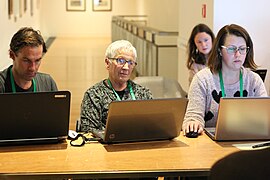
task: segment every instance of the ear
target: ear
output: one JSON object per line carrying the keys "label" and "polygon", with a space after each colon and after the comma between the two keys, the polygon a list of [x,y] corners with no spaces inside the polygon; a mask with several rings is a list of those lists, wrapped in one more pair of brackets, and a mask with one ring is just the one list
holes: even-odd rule
{"label": "ear", "polygon": [[107,71],[108,70],[110,66],[110,62],[106,57],[105,62]]}
{"label": "ear", "polygon": [[222,54],[220,49],[218,49],[218,52],[221,57],[222,57]]}
{"label": "ear", "polygon": [[9,57],[14,61],[15,60],[15,56],[16,56],[14,52],[11,50],[9,50]]}

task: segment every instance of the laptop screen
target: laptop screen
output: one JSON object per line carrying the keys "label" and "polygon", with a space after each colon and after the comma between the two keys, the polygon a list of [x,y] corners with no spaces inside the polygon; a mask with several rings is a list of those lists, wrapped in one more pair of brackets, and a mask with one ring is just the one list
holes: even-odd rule
{"label": "laptop screen", "polygon": [[247,98],[221,98],[220,102],[217,122],[215,136],[215,140],[259,140],[270,139],[270,97],[249,97]]}
{"label": "laptop screen", "polygon": [[266,77],[267,71],[267,69],[258,69],[253,72],[255,72],[260,76],[264,83]]}
{"label": "laptop screen", "polygon": [[103,141],[107,143],[123,142],[136,141],[156,140],[165,139],[171,139],[178,136],[181,130],[182,123],[186,108],[187,102],[187,98],[166,98],[164,99],[138,100],[132,101],[115,101],[110,104],[106,126],[105,133],[105,137]]}
{"label": "laptop screen", "polygon": [[31,143],[31,141],[54,140],[58,140],[66,138],[68,133],[69,126],[70,104],[70,92],[66,91],[58,91],[56,92],[47,92],[25,93],[16,93],[0,94],[0,102],[1,115],[0,120],[1,124],[0,129],[0,143],[6,144],[19,143]]}

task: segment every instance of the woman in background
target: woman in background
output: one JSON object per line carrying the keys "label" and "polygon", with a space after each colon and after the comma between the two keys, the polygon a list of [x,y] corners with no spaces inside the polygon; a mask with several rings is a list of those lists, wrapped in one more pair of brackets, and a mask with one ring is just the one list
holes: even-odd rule
{"label": "woman in background", "polygon": [[188,52],[187,67],[189,71],[189,84],[190,84],[193,78],[194,74],[195,74],[206,66],[207,61],[209,53],[211,52],[213,42],[215,37],[212,31],[207,25],[203,24],[197,24],[193,29],[190,36],[188,43]]}

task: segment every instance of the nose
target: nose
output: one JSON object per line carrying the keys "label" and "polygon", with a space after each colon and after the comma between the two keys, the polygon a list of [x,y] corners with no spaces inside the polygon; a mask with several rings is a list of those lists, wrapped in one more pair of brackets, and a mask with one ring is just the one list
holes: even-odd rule
{"label": "nose", "polygon": [[237,49],[235,53],[235,55],[236,57],[241,56],[239,49]]}
{"label": "nose", "polygon": [[124,67],[123,65],[123,69],[129,69],[129,65],[128,62],[125,62]]}
{"label": "nose", "polygon": [[33,62],[29,62],[28,66],[29,70],[35,70],[37,68],[38,64],[38,63]]}
{"label": "nose", "polygon": [[202,42],[202,47],[204,47],[208,44],[206,42]]}

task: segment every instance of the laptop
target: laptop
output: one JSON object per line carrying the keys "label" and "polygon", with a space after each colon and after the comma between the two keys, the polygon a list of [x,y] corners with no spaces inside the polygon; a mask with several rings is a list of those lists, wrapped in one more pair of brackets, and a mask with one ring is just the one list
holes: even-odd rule
{"label": "laptop", "polygon": [[264,83],[266,77],[267,71],[267,69],[258,69],[253,72],[255,72],[260,76]]}
{"label": "laptop", "polygon": [[270,140],[270,97],[248,97],[240,98],[234,97],[236,98],[221,98],[219,108],[218,114],[217,123],[215,128],[205,128],[205,132],[214,140],[219,141],[248,140]]}
{"label": "laptop", "polygon": [[172,139],[179,136],[188,100],[187,98],[166,98],[162,99],[141,100],[119,101],[115,101],[110,104],[107,119],[105,131],[96,130],[92,132],[94,136],[100,138],[102,143],[111,144],[111,143],[132,142],[146,141],[157,140],[165,140]]}
{"label": "laptop", "polygon": [[68,134],[69,125],[70,107],[70,98],[71,94],[67,91],[59,91],[55,92],[46,92],[16,93],[0,94],[0,107],[1,111],[0,122],[0,145],[21,145],[28,144],[51,143],[57,143],[62,141],[66,139]]}

